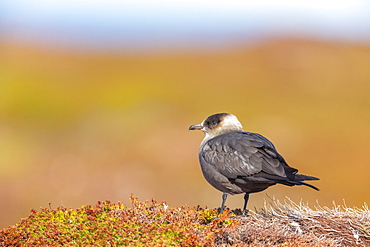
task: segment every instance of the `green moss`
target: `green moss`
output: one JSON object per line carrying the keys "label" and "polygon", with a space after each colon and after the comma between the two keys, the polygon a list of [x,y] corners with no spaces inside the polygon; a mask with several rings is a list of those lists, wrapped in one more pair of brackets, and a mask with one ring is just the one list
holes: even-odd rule
{"label": "green moss", "polygon": [[[119,203],[115,204],[108,201],[100,202],[94,206],[84,206],[78,209],[68,209],[64,208],[50,209],[43,209],[40,211],[33,210],[30,216],[24,219],[18,224],[1,231],[1,235],[4,243],[16,246],[25,245],[79,245],[83,246],[90,245],[128,245],[132,246],[157,245],[175,246],[186,245],[195,245],[200,241],[201,235],[198,231],[204,231],[207,225],[211,228],[216,226],[222,224],[223,220],[217,220],[216,215],[217,211],[205,209],[200,210],[192,207],[170,208],[164,203],[159,204],[154,201],[139,202],[137,198],[131,197],[132,208],[129,208]],[[210,224],[213,221],[218,221],[216,225]],[[230,226],[233,220],[228,220]]]}
{"label": "green moss", "polygon": [[[314,211],[303,205],[275,203],[272,209],[266,208],[259,212],[252,212],[246,217],[240,217],[227,210],[221,215],[217,214],[217,209],[203,209],[199,207],[170,207],[165,204],[152,201],[139,202],[137,198],[131,197],[132,206],[128,207],[120,203],[115,204],[108,201],[100,202],[94,206],[87,205],[77,209],[69,209],[62,207],[54,209],[45,208],[39,211],[32,210],[30,215],[15,225],[4,229],[0,231],[0,246],[155,246],[297,246],[352,246],[356,245],[370,246],[369,231],[368,210],[351,209],[345,208],[341,210],[337,207],[331,210],[326,208],[318,211]],[[240,213],[239,209],[234,211]]]}

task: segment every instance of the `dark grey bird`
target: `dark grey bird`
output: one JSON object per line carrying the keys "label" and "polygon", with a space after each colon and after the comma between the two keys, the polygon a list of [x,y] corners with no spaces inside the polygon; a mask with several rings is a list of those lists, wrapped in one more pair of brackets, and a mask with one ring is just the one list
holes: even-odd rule
{"label": "dark grey bird", "polygon": [[228,194],[229,195],[244,193],[244,203],[242,211],[244,216],[250,193],[254,193],[262,191],[275,184],[281,184],[289,186],[304,185],[319,191],[319,189],[314,186],[304,182],[306,180],[319,180],[319,178],[307,175],[297,174],[298,170],[289,166],[281,155],[277,151],[271,141],[258,133],[244,132],[241,124],[234,115],[227,113],[218,113],[208,117],[200,124],[190,126],[188,130],[201,130],[206,134],[200,146],[199,153],[199,160],[204,177],[213,187],[223,192],[221,208],[219,212],[222,214]]}

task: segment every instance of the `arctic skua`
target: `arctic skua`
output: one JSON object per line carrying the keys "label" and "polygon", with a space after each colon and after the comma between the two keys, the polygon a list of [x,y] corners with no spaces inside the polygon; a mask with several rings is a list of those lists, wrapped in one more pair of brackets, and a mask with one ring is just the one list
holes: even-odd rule
{"label": "arctic skua", "polygon": [[245,193],[242,214],[245,214],[246,208],[250,193],[260,192],[276,184],[281,184],[289,186],[304,185],[319,191],[319,189],[312,185],[304,182],[306,180],[319,180],[319,178],[301,174],[297,174],[298,170],[289,166],[281,155],[277,151],[272,142],[260,134],[248,132],[244,132],[241,124],[234,115],[227,113],[218,113],[208,117],[200,124],[190,126],[188,130],[201,130],[206,134],[200,146],[199,153],[199,160],[202,172],[206,180],[215,188],[223,193],[222,198],[222,202],[219,213],[223,212],[227,196],[237,194]]}

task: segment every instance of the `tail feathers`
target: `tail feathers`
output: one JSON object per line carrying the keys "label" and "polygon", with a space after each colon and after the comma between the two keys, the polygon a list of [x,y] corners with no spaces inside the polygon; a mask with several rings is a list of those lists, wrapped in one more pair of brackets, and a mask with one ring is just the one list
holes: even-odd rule
{"label": "tail feathers", "polygon": [[275,180],[276,183],[278,183],[289,186],[302,185],[304,185],[316,190],[318,191],[320,190],[316,187],[310,184],[306,183],[302,181],[288,180]]}
{"label": "tail feathers", "polygon": [[300,174],[295,174],[295,179],[293,180],[295,180],[297,185],[304,185],[314,189],[318,191],[320,190],[316,187],[310,184],[304,182],[302,181],[309,180],[319,180],[321,179],[312,176]]}
{"label": "tail feathers", "polygon": [[309,180],[319,180],[321,179],[312,176],[300,174],[294,174],[294,175],[288,178],[288,180],[286,180],[282,181],[282,180],[276,182],[278,183],[290,186],[299,185],[304,185],[316,190],[318,191],[320,190],[316,187],[310,184],[309,184],[302,181]]}
{"label": "tail feathers", "polygon": [[294,180],[298,181],[313,180],[319,180],[321,179],[312,176],[300,174],[295,174],[295,178]]}
{"label": "tail feathers", "polygon": [[[310,184],[300,181],[295,184],[300,185],[304,185],[316,190],[318,191],[320,190],[316,187]],[[316,180],[318,180],[317,178]]]}
{"label": "tail feathers", "polygon": [[288,174],[287,178],[283,178],[279,176],[275,175],[268,174],[263,172],[259,172],[261,173],[258,173],[253,176],[252,177],[256,179],[262,179],[263,181],[267,181],[275,183],[277,183],[289,186],[300,185],[304,185],[316,190],[318,191],[320,190],[316,187],[310,184],[304,182],[302,181],[309,180],[319,180],[321,179],[312,176],[300,174]]}

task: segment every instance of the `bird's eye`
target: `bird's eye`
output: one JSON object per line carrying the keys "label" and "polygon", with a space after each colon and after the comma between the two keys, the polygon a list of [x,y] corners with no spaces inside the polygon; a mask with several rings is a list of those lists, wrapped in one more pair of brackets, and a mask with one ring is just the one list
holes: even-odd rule
{"label": "bird's eye", "polygon": [[217,125],[218,123],[218,121],[212,121],[211,125],[212,124],[213,125]]}

